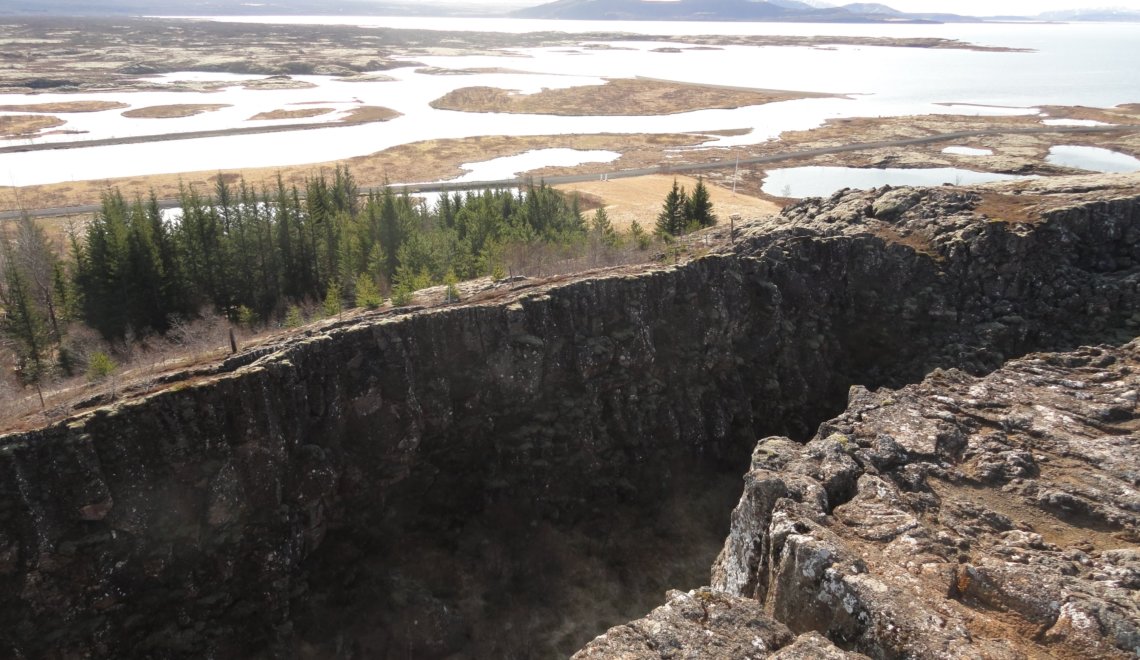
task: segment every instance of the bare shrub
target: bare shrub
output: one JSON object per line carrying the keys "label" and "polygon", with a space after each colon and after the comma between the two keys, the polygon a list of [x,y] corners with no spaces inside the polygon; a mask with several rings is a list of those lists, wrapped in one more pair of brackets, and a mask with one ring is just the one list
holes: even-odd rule
{"label": "bare shrub", "polygon": [[511,276],[546,277],[571,274],[601,268],[646,263],[652,260],[652,252],[640,250],[634,245],[622,245],[610,246],[599,240],[588,240],[581,243],[569,245],[559,245],[543,243],[513,244],[506,246],[503,251],[503,258]]}
{"label": "bare shrub", "polygon": [[7,370],[0,380],[0,421],[5,421],[17,419],[39,408],[37,396],[31,390],[27,391],[16,383],[14,379],[9,377]]}

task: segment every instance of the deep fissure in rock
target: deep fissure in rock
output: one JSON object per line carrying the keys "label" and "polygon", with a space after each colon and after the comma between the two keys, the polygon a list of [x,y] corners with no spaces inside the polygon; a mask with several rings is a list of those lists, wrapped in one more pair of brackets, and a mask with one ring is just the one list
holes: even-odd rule
{"label": "deep fissure in rock", "polygon": [[[1138,255],[1135,199],[1055,211],[1032,227],[962,220],[978,200],[965,192],[933,190],[904,196],[848,194],[791,208],[784,224],[747,238],[737,251],[650,273],[577,282],[524,296],[508,305],[462,307],[342,328],[297,344],[209,385],[174,390],[67,425],[6,439],[0,459],[0,627],[11,632],[6,646],[27,655],[82,649],[96,657],[150,653],[332,657],[540,657],[567,653],[606,627],[644,611],[666,586],[695,586],[721,541],[748,457],[759,436],[775,433],[805,438],[844,406],[849,385],[900,385],[941,366],[982,372],[1026,351],[1112,338],[1135,308]],[[925,252],[855,229],[873,214],[905,223],[937,225],[939,239]],[[49,609],[65,614],[50,622],[37,615]]]}

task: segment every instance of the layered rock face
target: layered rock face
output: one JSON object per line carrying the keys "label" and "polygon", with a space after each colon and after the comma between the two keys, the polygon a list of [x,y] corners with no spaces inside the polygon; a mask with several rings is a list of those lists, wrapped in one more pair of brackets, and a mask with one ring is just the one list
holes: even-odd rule
{"label": "layered rock face", "polygon": [[[0,439],[0,643],[6,656],[119,657],[146,654],[239,657],[259,654],[321,657],[540,657],[572,650],[581,630],[555,637],[560,601],[549,595],[598,577],[559,555],[559,540],[585,527],[605,539],[593,552],[611,551],[630,519],[650,517],[668,539],[672,517],[662,515],[662,498],[695,499],[704,479],[680,489],[686,473],[739,471],[759,436],[808,437],[820,421],[842,410],[850,386],[913,383],[938,366],[979,373],[1035,349],[1133,336],[1140,307],[1140,195],[1134,178],[1022,184],[1019,189],[846,192],[747,227],[739,245],[677,267],[524,288],[505,300],[327,326],[279,347],[236,359],[166,390],[31,433]],[[921,455],[956,489],[969,482],[967,433],[948,420],[932,439],[863,445],[863,437],[837,426],[807,450],[816,453],[832,477],[786,468],[816,456],[780,440],[769,445],[775,463],[754,462],[757,471],[789,469],[784,490],[745,493],[752,513],[734,513],[729,543],[708,600],[753,599],[781,621],[758,637],[769,648],[823,648],[828,638],[878,656],[880,651],[862,640],[870,626],[903,626],[883,615],[861,624],[869,603],[835,592],[839,609],[780,610],[810,596],[814,584],[774,569],[799,551],[821,594],[842,568],[867,594],[881,595],[872,579],[873,563],[824,533],[843,504],[853,520],[882,509],[885,545],[919,528],[907,527],[928,511],[911,508],[910,494],[929,495],[931,473],[907,466]],[[971,551],[974,536],[959,531],[953,545],[963,557],[943,557],[940,541],[916,537],[914,579],[958,588],[955,604],[996,597],[992,586],[1013,583]],[[994,437],[989,466],[1025,497],[1044,497],[1058,507],[1093,501],[1083,489],[1042,486],[1032,471],[1045,469],[1032,452]],[[1064,552],[1051,536],[1026,537],[1028,552]],[[637,549],[624,547],[623,567],[602,576],[637,573]],[[1007,472],[1007,454],[1031,453],[1025,474]],[[798,516],[773,537],[778,501]],[[690,622],[701,595],[673,597]],[[508,608],[519,614],[507,626],[480,630]],[[1069,608],[1072,626],[1086,625],[1085,610]],[[847,558],[813,568],[820,554]],[[883,483],[881,500],[858,499]],[[889,453],[884,466],[859,457]]]}
{"label": "layered rock face", "polygon": [[[764,657],[791,641],[791,634],[762,637],[765,646],[747,644],[761,631],[785,625],[792,634],[822,633],[836,645],[874,657],[960,658],[1131,658],[1140,652],[1140,428],[1140,339],[1119,348],[1103,347],[1028,356],[980,379],[955,370],[936,371],[920,384],[898,390],[853,388],[847,412],[826,423],[806,445],[775,436],[758,443],[725,547],[712,570],[712,589],[672,595],[671,602],[646,620],[608,632],[585,649],[579,657],[674,657],[662,649],[703,648],[700,658]],[[734,615],[685,617],[687,603],[719,604],[711,610]],[[698,620],[710,633],[685,637],[683,633]],[[629,640],[629,628],[651,628],[654,634]],[[656,653],[639,653],[647,643]]]}

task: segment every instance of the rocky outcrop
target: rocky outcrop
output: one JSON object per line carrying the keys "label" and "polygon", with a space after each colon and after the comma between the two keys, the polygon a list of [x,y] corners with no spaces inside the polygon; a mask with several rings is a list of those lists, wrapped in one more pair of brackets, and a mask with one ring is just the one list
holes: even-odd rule
{"label": "rocky outcrop", "polygon": [[667,595],[667,603],[643,619],[616,627],[599,637],[573,656],[574,660],[654,660],[660,658],[730,658],[740,660],[759,660],[765,658],[785,660],[801,659],[856,660],[866,656],[840,650],[818,633],[810,632],[796,638],[787,627],[768,616],[757,601],[729,595],[704,588],[688,592],[672,591]]}
{"label": "rocky outcrop", "polygon": [[1140,523],[1140,409],[1140,339],[1121,347],[1087,348],[1068,353],[1031,355],[982,378],[940,369],[916,386],[873,392],[854,386],[847,411],[829,422],[805,445],[777,436],[758,443],[724,548],[712,571],[712,588],[670,594],[668,603],[643,620],[612,629],[577,654],[579,658],[768,657],[798,634],[818,645],[807,657],[842,657],[835,645],[876,658],[1034,658],[1131,658],[1140,653]]}
{"label": "rocky outcrop", "polygon": [[[1140,206],[1136,179],[1107,178],[995,191],[946,189],[850,192],[792,207],[782,217],[753,224],[735,247],[679,266],[522,288],[509,298],[325,326],[269,351],[245,356],[156,393],[0,442],[0,654],[18,657],[214,656],[286,655],[380,657],[396,648],[415,657],[545,655],[571,651],[614,619],[588,632],[559,625],[567,584],[641,580],[640,555],[669,556],[642,543],[613,558],[635,519],[649,522],[658,548],[679,546],[675,516],[664,515],[663,498],[691,502],[705,489],[679,490],[684,475],[740,470],[757,438],[777,433],[801,439],[843,408],[850,385],[902,385],[942,366],[979,374],[1031,349],[1066,347],[1135,333],[1140,257]],[[792,501],[815,526],[783,527],[781,561],[799,561],[799,575],[814,571],[821,589],[831,584],[818,555],[845,548],[820,521],[836,502],[890,512],[880,536],[913,524],[886,486],[882,500],[852,500],[879,478],[835,442],[813,445],[821,472],[762,487],[749,498],[765,540],[779,520],[763,522],[768,501]],[[718,590],[791,605],[771,594],[810,593],[811,583],[759,570],[769,541],[749,542],[737,561],[726,552]],[[773,604],[773,614],[795,633],[826,629],[839,645],[862,647],[867,628],[854,612],[824,628],[822,605],[790,620]],[[1003,577],[972,557],[964,565],[963,600]],[[964,439],[940,429],[926,450],[941,460],[962,450]],[[863,573],[850,573],[868,600],[894,593]],[[1079,505],[1080,491],[1036,491],[1058,507]],[[997,451],[992,470],[1005,474],[1018,464]],[[776,444],[771,451],[795,461],[796,446]],[[890,626],[926,626],[901,614]],[[574,549],[562,542],[586,526]]]}
{"label": "rocky outcrop", "polygon": [[855,386],[846,413],[826,423],[806,446],[781,438],[767,438],[758,444],[725,548],[713,569],[713,587],[728,594],[755,599],[763,611],[798,633],[818,631],[840,644],[873,657],[1122,658],[1140,655],[1140,490],[1140,430],[1137,394],[1140,389],[1140,340],[1119,348],[1087,348],[1070,353],[1032,355],[980,379],[955,370],[937,371],[917,386],[874,392]]}

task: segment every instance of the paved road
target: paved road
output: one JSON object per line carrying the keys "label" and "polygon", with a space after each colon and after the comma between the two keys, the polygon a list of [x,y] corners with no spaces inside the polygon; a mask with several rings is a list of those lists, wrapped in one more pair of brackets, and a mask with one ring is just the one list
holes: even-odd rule
{"label": "paved road", "polygon": [[[728,168],[737,163],[745,165],[781,162],[815,156],[874,149],[949,141],[970,137],[994,135],[1062,133],[1098,133],[1140,130],[1140,125],[1113,125],[1115,126],[1005,128],[950,132],[914,138],[857,143],[840,146],[783,152],[769,155],[702,163],[678,164],[615,171],[605,174],[610,179],[644,176],[652,174],[694,172]],[[514,187],[527,184],[530,177],[475,182],[415,184],[393,184],[388,186],[397,192],[437,192]],[[33,217],[53,217],[93,213],[99,210],[99,205],[78,206],[30,210],[26,212]],[[597,180],[600,174],[590,174],[543,177],[545,183],[553,185]],[[21,211],[0,211],[0,221],[20,217]],[[173,208],[179,205],[178,200],[168,199],[159,201],[161,208]],[[364,193],[382,190],[382,187],[363,188]]]}

